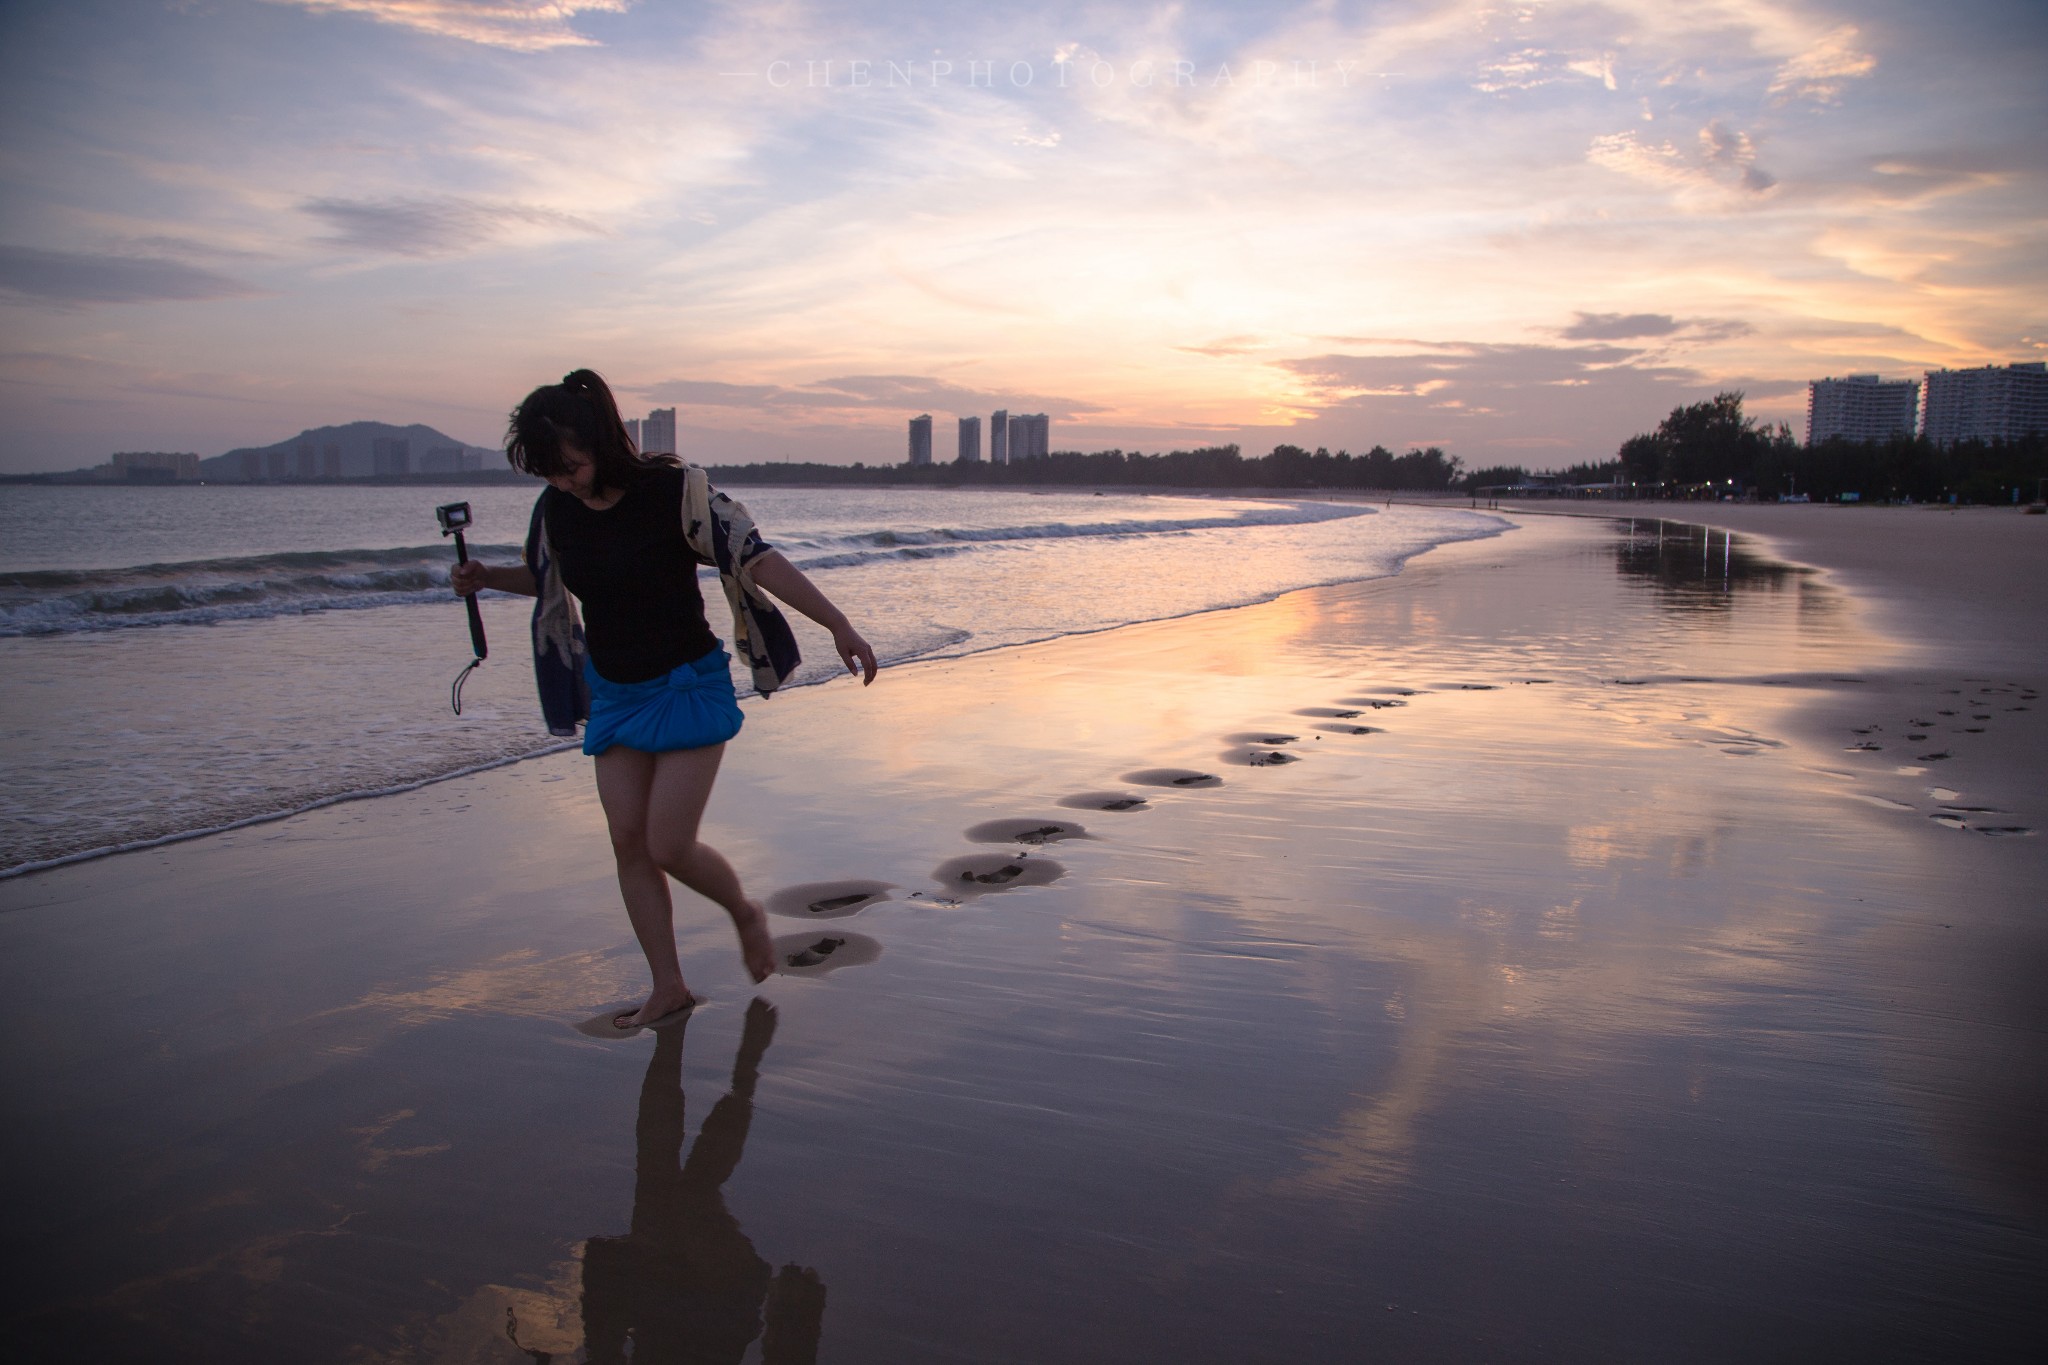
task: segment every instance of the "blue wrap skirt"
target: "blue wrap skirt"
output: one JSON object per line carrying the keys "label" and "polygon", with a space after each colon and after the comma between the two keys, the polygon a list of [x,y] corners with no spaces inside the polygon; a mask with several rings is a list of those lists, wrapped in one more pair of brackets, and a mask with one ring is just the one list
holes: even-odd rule
{"label": "blue wrap skirt", "polygon": [[729,669],[729,655],[721,646],[661,677],[630,684],[615,683],[599,675],[586,656],[583,669],[590,688],[590,711],[581,748],[586,755],[597,755],[617,745],[653,754],[720,744],[736,736],[743,723]]}

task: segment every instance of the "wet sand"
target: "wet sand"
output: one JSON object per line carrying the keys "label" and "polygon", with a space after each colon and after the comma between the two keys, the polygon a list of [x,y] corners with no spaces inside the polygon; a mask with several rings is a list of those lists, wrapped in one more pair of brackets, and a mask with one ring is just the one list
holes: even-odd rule
{"label": "wet sand", "polygon": [[867,692],[840,684],[751,705],[706,829],[771,906],[794,971],[753,991],[718,915],[680,906],[683,964],[702,1003],[682,1022],[614,1041],[575,1030],[645,981],[615,892],[586,760],[566,753],[383,800],[0,883],[0,1001],[8,1040],[9,1337],[29,1358],[446,1361],[624,1358],[870,1361],[2020,1359],[2048,1326],[2048,1181],[2043,1178],[2044,659],[2031,609],[2044,543],[1926,531],[1938,553],[2014,593],[1952,603],[1953,581],[1871,553],[1772,531],[1802,571],[1689,528],[1531,515],[1509,536],[1432,551],[1395,580],[1297,593],[1261,606],[893,671]]}

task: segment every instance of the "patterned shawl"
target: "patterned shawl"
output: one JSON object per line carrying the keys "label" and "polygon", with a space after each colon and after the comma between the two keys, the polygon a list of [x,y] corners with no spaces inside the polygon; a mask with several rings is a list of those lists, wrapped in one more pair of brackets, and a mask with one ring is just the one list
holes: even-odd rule
{"label": "patterned shawl", "polygon": [[[745,506],[712,488],[703,468],[686,464],[681,525],[689,548],[699,562],[715,568],[733,615],[733,650],[748,664],[755,689],[764,698],[779,688],[795,670],[801,658],[789,623],[753,580],[751,565],[771,548],[764,544]],[[583,673],[585,646],[579,614],[562,580],[546,536],[542,499],[536,499],[522,556],[539,589],[532,619],[536,677],[544,717],[552,735],[574,736],[577,723],[588,718],[589,696]]]}

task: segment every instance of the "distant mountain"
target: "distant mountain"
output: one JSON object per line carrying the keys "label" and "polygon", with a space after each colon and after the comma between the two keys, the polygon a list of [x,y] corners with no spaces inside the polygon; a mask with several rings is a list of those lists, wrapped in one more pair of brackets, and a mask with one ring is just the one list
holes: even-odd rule
{"label": "distant mountain", "polygon": [[399,425],[370,421],[360,421],[305,430],[297,436],[269,446],[236,449],[200,462],[200,476],[204,480],[226,482],[312,478],[357,478],[382,474],[445,473],[498,467],[504,459],[500,451],[468,445],[424,424]]}

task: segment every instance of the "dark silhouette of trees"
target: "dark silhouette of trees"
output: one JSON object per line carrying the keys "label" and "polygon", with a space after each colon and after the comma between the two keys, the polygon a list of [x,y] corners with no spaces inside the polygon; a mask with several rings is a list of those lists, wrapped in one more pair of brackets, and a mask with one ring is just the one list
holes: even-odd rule
{"label": "dark silhouette of trees", "polygon": [[715,481],[748,484],[922,485],[952,487],[1118,486],[1219,489],[1240,488],[1360,489],[1441,492],[1451,489],[1462,463],[1436,446],[1414,449],[1397,456],[1379,445],[1360,455],[1281,444],[1266,456],[1246,459],[1235,444],[1151,454],[1136,451],[1060,452],[1003,465],[950,463],[923,467],[801,464],[715,466],[709,471]]}
{"label": "dark silhouette of trees", "polygon": [[1898,435],[1885,440],[1857,442],[1839,438],[1802,447],[1782,423],[1774,430],[1743,416],[1740,392],[1725,392],[1711,400],[1675,409],[1654,432],[1631,437],[1619,447],[1619,462],[1644,496],[1694,497],[1749,496],[1770,500],[1800,493],[1818,500],[1837,500],[1848,494],[1868,501],[2010,502],[2032,500],[2048,470],[2048,437],[2036,432],[2014,441],[1967,441],[1944,447],[1919,436]]}

